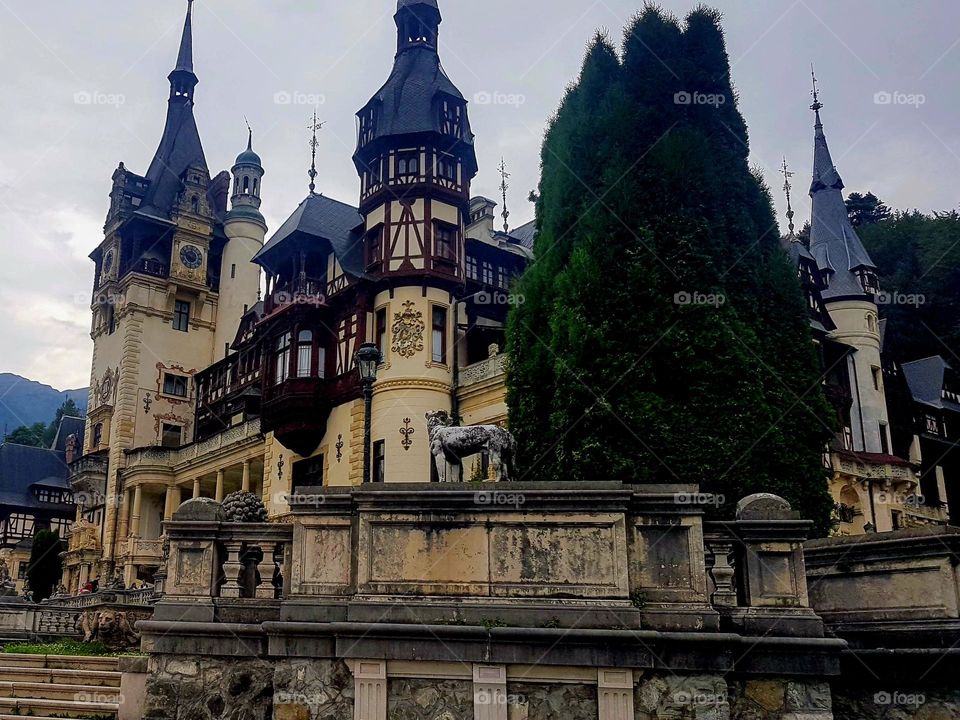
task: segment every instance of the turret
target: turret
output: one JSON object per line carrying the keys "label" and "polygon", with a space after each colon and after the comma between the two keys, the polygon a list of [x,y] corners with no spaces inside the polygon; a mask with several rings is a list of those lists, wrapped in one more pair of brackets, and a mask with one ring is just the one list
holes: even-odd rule
{"label": "turret", "polygon": [[214,351],[217,359],[224,357],[230,353],[229,345],[234,341],[242,315],[257,301],[260,278],[260,267],[252,262],[252,258],[263,246],[267,229],[266,223],[260,211],[262,179],[265,173],[260,157],[252,149],[252,131],[249,131],[247,148],[237,158],[231,171],[233,178],[233,191],[231,199],[231,208],[224,218],[224,230],[228,240],[222,255],[220,291]]}

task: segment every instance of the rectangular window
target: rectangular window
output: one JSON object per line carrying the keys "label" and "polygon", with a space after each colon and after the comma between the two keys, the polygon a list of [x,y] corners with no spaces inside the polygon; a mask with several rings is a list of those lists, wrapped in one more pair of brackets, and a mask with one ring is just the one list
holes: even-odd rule
{"label": "rectangular window", "polygon": [[434,235],[435,255],[440,258],[453,261],[456,260],[456,246],[457,234],[455,230],[451,227],[437,223],[434,228]]}
{"label": "rectangular window", "polygon": [[190,312],[190,302],[177,300],[175,303],[174,314],[172,326],[176,331],[187,332],[189,328]]}
{"label": "rectangular window", "polygon": [[107,322],[107,333],[111,335],[115,332],[116,328],[116,324],[115,309],[114,305],[111,303],[106,306]]}
{"label": "rectangular window", "polygon": [[494,285],[494,271],[492,263],[488,261],[483,261],[482,266],[482,272],[481,283],[488,285]]}
{"label": "rectangular window", "polygon": [[91,443],[91,449],[99,449],[102,442],[103,423],[97,423],[93,429],[93,435]]}
{"label": "rectangular window", "polygon": [[396,165],[397,169],[396,174],[399,177],[409,177],[419,175],[419,151],[398,152],[397,156]]}
{"label": "rectangular window", "polygon": [[479,266],[477,258],[474,256],[468,255],[466,259],[466,274],[468,279],[475,280],[479,280]]}
{"label": "rectangular window", "polygon": [[188,393],[188,383],[186,377],[169,373],[164,373],[163,394],[179,397],[187,397]]}
{"label": "rectangular window", "polygon": [[312,369],[313,335],[308,329],[300,332],[298,336],[297,355],[297,377],[302,378],[309,377],[313,374]]}
{"label": "rectangular window", "polygon": [[232,264],[231,267],[231,271],[230,276],[231,274],[231,279],[235,279],[236,277],[236,264]]}
{"label": "rectangular window", "polygon": [[887,430],[888,429],[886,423],[880,422],[878,427],[879,431],[881,450],[881,452],[885,454],[889,454],[889,446]]}
{"label": "rectangular window", "polygon": [[437,174],[439,178],[451,181],[456,181],[457,177],[457,166],[456,159],[452,156],[446,155],[442,155],[438,158],[437,165]]}
{"label": "rectangular window", "polygon": [[876,390],[881,390],[882,384],[882,373],[881,368],[877,367],[873,367],[871,368],[873,383]]}
{"label": "rectangular window", "polygon": [[382,355],[386,358],[387,348],[387,308],[381,308],[376,311],[375,322],[375,342]]}
{"label": "rectangular window", "polygon": [[378,483],[384,483],[385,457],[385,440],[378,440],[373,443],[372,464],[372,481]]}
{"label": "rectangular window", "polygon": [[50,521],[50,530],[58,533],[61,539],[66,539],[72,527],[72,522],[70,519],[62,518],[52,518]]}
{"label": "rectangular window", "polygon": [[177,448],[181,446],[182,442],[182,430],[181,426],[163,423],[162,427],[161,442],[161,447],[172,448]]}
{"label": "rectangular window", "polygon": [[324,482],[324,457],[322,453],[313,457],[295,462],[292,467],[292,488],[296,489],[304,487],[317,486],[315,487],[323,486]]}
{"label": "rectangular window", "polygon": [[290,370],[291,340],[293,339],[290,332],[284,334],[278,339],[275,352],[275,375],[274,373],[275,384],[280,384],[289,378]]}
{"label": "rectangular window", "polygon": [[434,306],[432,310],[432,358],[433,362],[445,364],[447,359],[446,344],[447,346],[447,309],[444,307]]}

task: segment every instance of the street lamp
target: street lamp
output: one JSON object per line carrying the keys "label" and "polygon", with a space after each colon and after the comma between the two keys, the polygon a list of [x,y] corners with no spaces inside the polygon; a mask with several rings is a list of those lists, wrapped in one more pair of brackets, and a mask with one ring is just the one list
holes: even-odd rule
{"label": "street lamp", "polygon": [[376,379],[378,365],[382,362],[382,354],[376,344],[370,343],[363,343],[354,356],[354,361],[362,384],[365,403],[364,431],[363,482],[372,482],[370,463],[371,433],[371,415],[373,391],[373,385]]}

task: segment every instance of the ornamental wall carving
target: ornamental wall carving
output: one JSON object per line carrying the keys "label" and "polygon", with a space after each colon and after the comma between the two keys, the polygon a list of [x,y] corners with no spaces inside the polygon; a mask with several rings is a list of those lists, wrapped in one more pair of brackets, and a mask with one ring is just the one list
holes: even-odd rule
{"label": "ornamental wall carving", "polygon": [[414,301],[405,301],[403,305],[403,310],[394,314],[394,321],[391,329],[393,338],[392,351],[403,357],[409,358],[422,351],[424,347],[424,335],[425,325],[422,312],[417,310]]}

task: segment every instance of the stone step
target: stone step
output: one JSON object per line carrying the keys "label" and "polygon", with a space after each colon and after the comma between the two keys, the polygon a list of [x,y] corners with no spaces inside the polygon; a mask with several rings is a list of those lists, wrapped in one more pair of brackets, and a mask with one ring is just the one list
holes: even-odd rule
{"label": "stone step", "polygon": [[0,715],[2,719],[30,716],[35,720],[40,717],[63,718],[86,718],[103,716],[116,717],[118,710],[118,703],[77,702],[23,698],[0,698]]}
{"label": "stone step", "polygon": [[1,653],[0,658],[0,666],[8,667],[33,668],[66,669],[116,672],[118,668],[118,657],[36,655],[12,653]]}
{"label": "stone step", "polygon": [[119,688],[102,686],[36,682],[0,682],[0,701],[21,698],[76,702],[81,703],[119,703]]}
{"label": "stone step", "polygon": [[120,672],[104,670],[88,670],[62,669],[35,667],[16,667],[3,665],[3,659],[0,655],[0,682],[24,682],[70,684],[111,687],[119,687],[122,675]]}

